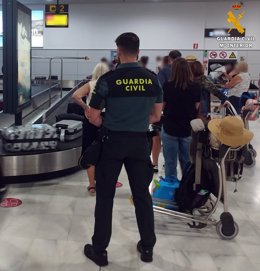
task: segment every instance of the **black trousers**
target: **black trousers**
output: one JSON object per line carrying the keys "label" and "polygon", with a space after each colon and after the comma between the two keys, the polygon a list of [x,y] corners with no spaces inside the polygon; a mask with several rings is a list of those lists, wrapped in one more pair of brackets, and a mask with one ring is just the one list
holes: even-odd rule
{"label": "black trousers", "polygon": [[156,239],[154,228],[154,216],[151,196],[148,189],[153,176],[153,168],[150,160],[148,139],[146,133],[117,132],[113,132],[108,134],[107,140],[103,144],[103,148],[100,160],[96,168],[96,189],[95,228],[92,239],[94,250],[98,253],[104,252],[109,244],[112,232],[112,219],[113,201],[115,194],[116,184],[123,165],[124,165],[127,173],[133,197],[138,227],[142,244],[145,249],[151,249],[155,245]]}

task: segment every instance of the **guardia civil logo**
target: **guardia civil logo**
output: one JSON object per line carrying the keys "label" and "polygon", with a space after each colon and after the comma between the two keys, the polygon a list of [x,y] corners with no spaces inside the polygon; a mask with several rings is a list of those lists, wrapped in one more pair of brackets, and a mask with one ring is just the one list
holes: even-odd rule
{"label": "guardia civil logo", "polygon": [[228,11],[227,16],[228,16],[227,21],[231,26],[228,32],[229,33],[230,33],[232,29],[237,29],[240,34],[244,34],[245,33],[245,29],[242,24],[242,19],[243,19],[246,12],[244,7],[244,3],[242,2],[236,2],[232,7],[232,9]]}
{"label": "guardia civil logo", "polygon": [[124,87],[125,91],[143,91],[141,92],[146,91],[146,86],[149,85],[153,85],[153,83],[151,79],[141,78],[136,78],[132,79],[120,79],[116,80],[116,85],[121,86],[121,85]]}

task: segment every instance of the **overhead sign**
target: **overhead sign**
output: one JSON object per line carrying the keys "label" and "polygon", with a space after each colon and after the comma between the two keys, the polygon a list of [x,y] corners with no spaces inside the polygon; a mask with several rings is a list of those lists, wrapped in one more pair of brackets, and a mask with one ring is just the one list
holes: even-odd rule
{"label": "overhead sign", "polygon": [[198,43],[194,43],[193,45],[193,49],[198,49],[199,45]]}
{"label": "overhead sign", "polygon": [[52,4],[47,4],[49,5],[45,5],[45,12],[48,13],[68,13],[69,11],[69,5],[67,4],[58,4],[60,5]]}
{"label": "overhead sign", "polygon": [[238,32],[238,30],[237,29],[233,29],[231,30],[228,28],[206,28],[204,33],[204,37],[207,38],[225,37],[245,37],[246,30],[245,28],[243,33]]}
{"label": "overhead sign", "polygon": [[59,5],[52,4],[48,4],[50,5],[45,5],[45,27],[68,27],[69,25],[69,5],[67,4],[57,4]]}
{"label": "overhead sign", "polygon": [[232,52],[229,57],[229,59],[237,59],[237,54],[234,52]]}
{"label": "overhead sign", "polygon": [[209,51],[208,55],[209,59],[214,60],[221,60],[234,59],[238,59],[238,55],[236,51]]}
{"label": "overhead sign", "polygon": [[226,53],[228,52],[223,51],[219,53],[219,57],[222,59],[226,59],[228,54]]}
{"label": "overhead sign", "polygon": [[209,58],[212,59],[217,59],[218,55],[219,54],[215,51],[211,51],[210,53],[209,51]]}

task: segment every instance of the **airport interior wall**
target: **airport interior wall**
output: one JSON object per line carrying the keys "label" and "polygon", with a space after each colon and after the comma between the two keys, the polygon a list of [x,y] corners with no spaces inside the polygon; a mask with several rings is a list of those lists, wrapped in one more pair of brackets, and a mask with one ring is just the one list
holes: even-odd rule
{"label": "airport interior wall", "polygon": [[[174,47],[192,51],[194,43],[198,43],[199,49],[218,49],[219,45],[216,39],[204,39],[204,28],[228,28],[227,17],[227,13],[231,8],[235,1],[198,2],[193,1],[185,2],[180,1],[172,3],[110,3],[70,5],[70,20],[68,29],[45,29],[44,49],[103,49],[114,48],[114,40],[120,33],[128,31],[136,32],[141,38],[141,45],[142,49],[154,50],[167,49]],[[241,21],[241,23],[246,30],[246,35],[256,37],[253,50],[260,50],[260,18],[259,14],[260,6],[260,1],[244,1],[246,13]],[[43,6],[31,6],[32,9],[43,8]]]}
{"label": "airport interior wall", "polygon": [[[107,57],[109,60],[111,57],[111,49],[103,50],[78,50],[74,49],[66,50],[58,50],[32,49],[32,55],[35,56],[51,57],[58,56],[65,56],[82,57],[87,56],[91,59],[87,62],[83,60],[64,60],[64,80],[80,80],[91,74],[92,69],[99,61],[101,57]],[[243,56],[247,60],[249,64],[249,71],[253,80],[258,80],[260,72],[260,51],[241,51],[238,53],[239,57]],[[48,77],[49,73],[49,63],[48,59],[44,60],[38,59],[33,59],[32,64],[32,74],[33,78],[36,76],[44,76]],[[155,59],[157,55],[163,56],[168,54],[170,50],[142,50],[140,55],[146,55],[150,57],[149,69],[155,70],[156,66]],[[196,56],[199,60],[203,61],[204,51],[200,50],[181,50],[184,57],[191,54]],[[57,75],[60,76],[60,61],[53,61],[53,75]],[[2,62],[2,53],[0,50],[0,66]],[[177,47],[173,47],[174,49]]]}
{"label": "airport interior wall", "polygon": [[[198,59],[203,60],[204,50],[220,50],[219,45],[214,38],[204,39],[204,28],[227,28],[227,13],[234,1],[217,1],[212,3],[198,2],[156,3],[138,3],[82,4],[75,4],[70,5],[70,24],[69,28],[44,28],[44,47],[40,49],[33,49],[32,55],[48,57],[55,56],[87,56],[91,58],[89,62],[81,60],[66,60],[64,67],[64,79],[81,79],[90,74],[95,64],[103,57],[111,58],[111,50],[115,49],[114,39],[121,33],[127,31],[132,31],[137,33],[141,39],[141,55],[148,55],[150,58],[150,69],[155,70],[155,57],[158,55],[167,55],[170,49],[181,49],[184,56],[190,54],[196,55]],[[260,6],[260,1],[245,1],[245,7],[246,13],[243,19],[243,25],[246,29],[246,36],[255,36],[254,48],[251,50],[240,51],[239,55],[245,57],[249,64],[250,68],[250,72],[253,79],[258,79],[260,71],[260,18],[259,14]],[[33,59],[33,77],[38,76],[48,76],[49,70],[48,60]],[[53,74],[59,75],[60,71],[60,66],[58,60],[53,64]],[[32,5],[31,9],[44,9],[44,6]],[[192,50],[194,43],[198,43],[198,50]],[[0,51],[0,66],[2,62],[2,54]]]}

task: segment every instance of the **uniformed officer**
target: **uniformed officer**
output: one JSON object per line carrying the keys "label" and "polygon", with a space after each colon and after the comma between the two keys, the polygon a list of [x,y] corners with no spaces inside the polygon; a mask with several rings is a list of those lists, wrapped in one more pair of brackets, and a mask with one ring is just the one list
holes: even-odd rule
{"label": "uniformed officer", "polygon": [[[153,261],[153,250],[156,240],[154,229],[154,217],[151,197],[148,188],[153,176],[153,168],[150,160],[149,149],[147,134],[149,123],[153,123],[159,121],[161,116],[163,99],[162,90],[155,74],[140,66],[137,61],[140,41],[137,35],[133,33],[123,33],[116,40],[118,55],[121,64],[113,71],[109,72],[100,78],[97,84],[90,103],[90,108],[87,113],[89,119],[91,123],[97,126],[102,126],[105,134],[103,144],[100,160],[96,169],[96,193],[95,226],[94,234],[92,238],[92,245],[85,245],[84,252],[86,256],[100,266],[105,266],[108,264],[106,248],[108,247],[110,241],[112,229],[112,217],[113,201],[115,194],[115,186],[123,165],[124,165],[127,172],[135,206],[137,222],[141,239],[137,244],[137,248],[141,255],[141,260],[148,262]],[[106,111],[104,119],[101,116],[101,112],[104,107]]]}

